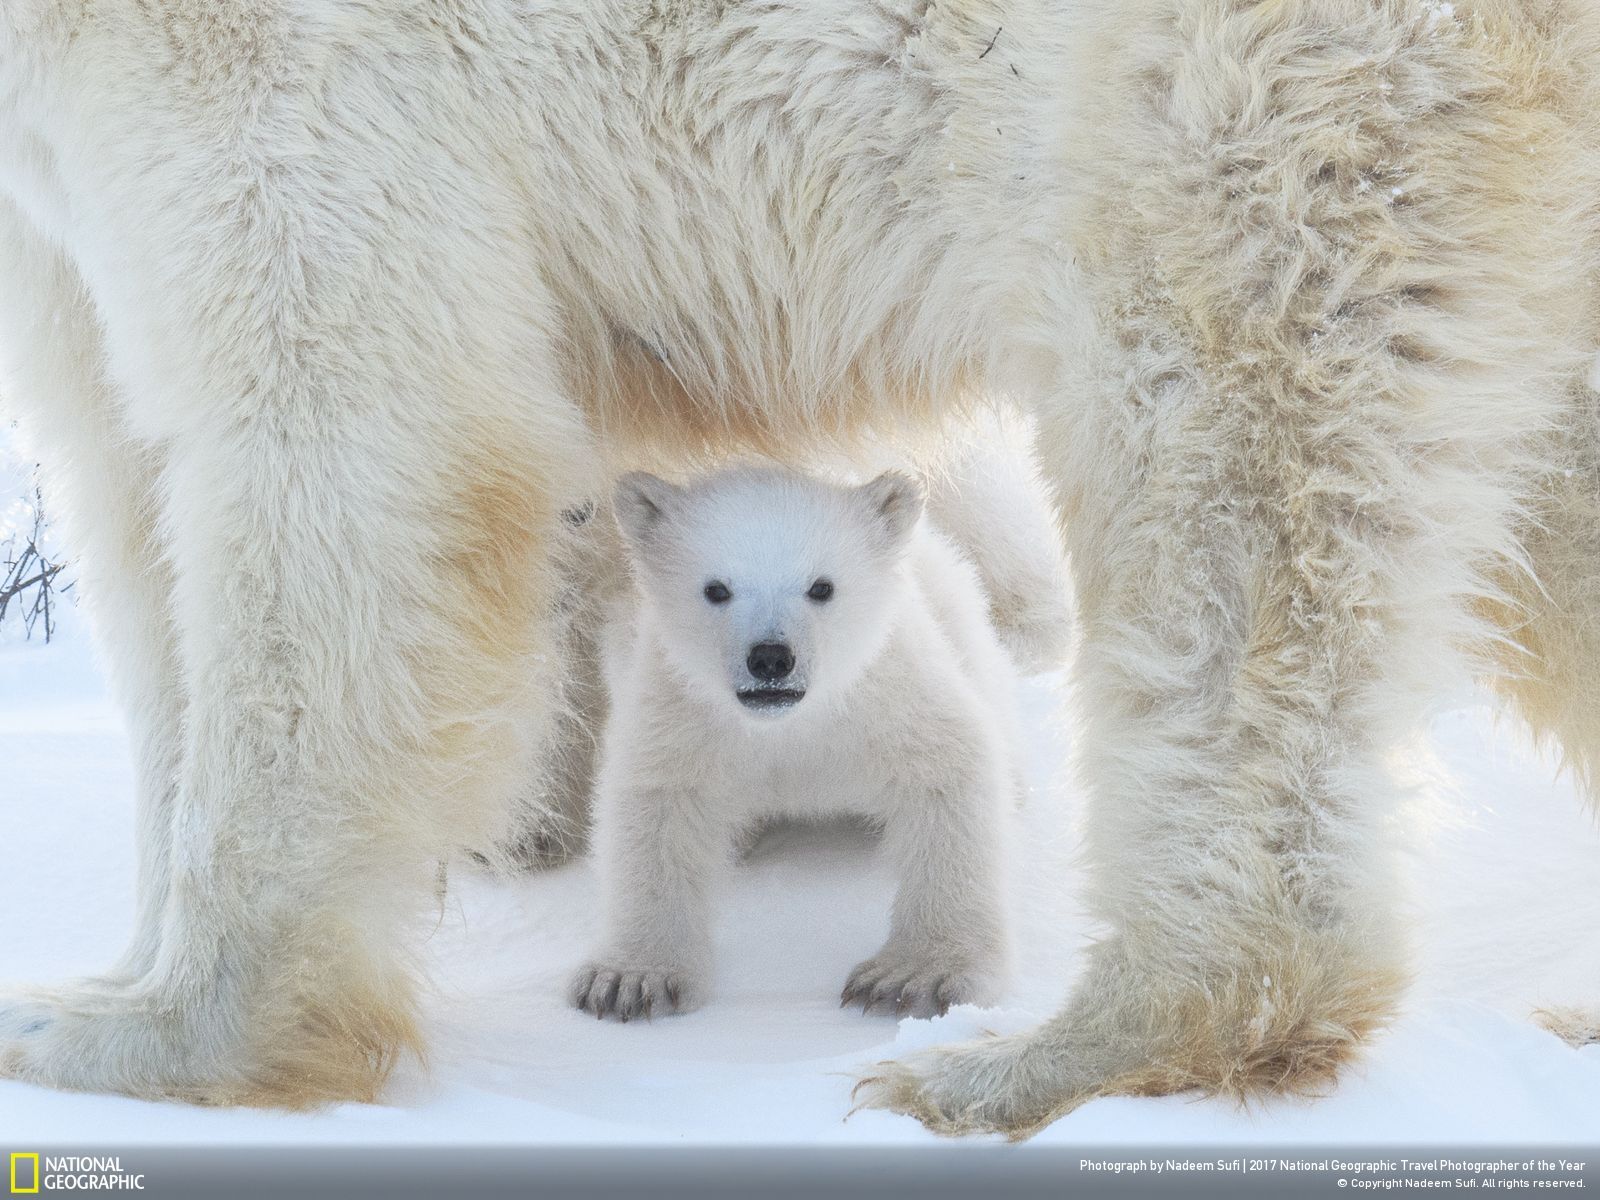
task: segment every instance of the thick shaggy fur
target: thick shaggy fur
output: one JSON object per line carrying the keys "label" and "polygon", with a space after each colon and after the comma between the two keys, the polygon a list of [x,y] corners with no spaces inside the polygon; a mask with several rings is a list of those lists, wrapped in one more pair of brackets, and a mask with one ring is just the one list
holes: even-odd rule
{"label": "thick shaggy fur", "polygon": [[925,427],[984,393],[1030,405],[1071,554],[1084,645],[1077,665],[1092,816],[1090,897],[1108,931],[1060,1016],[1029,1036],[934,1053],[880,1072],[864,1093],[944,1128],[1025,1131],[1093,1095],[1193,1087],[1232,1092],[1319,1084],[1391,1010],[1405,961],[1388,918],[1385,755],[1458,653],[1492,642],[1491,616],[1514,630],[1513,689],[1526,713],[1587,766],[1595,743],[1592,395],[1582,383],[1600,336],[1600,16],[1586,0],[876,0],[412,0],[388,5],[298,0],[11,0],[0,8],[0,207],[7,398],[35,436],[80,546],[141,761],[141,932],[125,963],[102,979],[0,1001],[0,1071],[57,1086],[275,1104],[371,1094],[409,1026],[412,987],[401,935],[442,851],[496,829],[546,723],[552,537],[612,454],[804,447]]}

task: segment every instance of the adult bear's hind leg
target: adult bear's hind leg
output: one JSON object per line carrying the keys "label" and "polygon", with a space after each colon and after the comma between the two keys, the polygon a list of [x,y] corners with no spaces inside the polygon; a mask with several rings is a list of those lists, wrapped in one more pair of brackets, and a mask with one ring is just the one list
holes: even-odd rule
{"label": "adult bear's hind leg", "polygon": [[[1569,419],[1548,441],[1550,469],[1544,473],[1541,493],[1524,528],[1522,547],[1526,558],[1505,573],[1506,601],[1488,606],[1505,637],[1489,644],[1496,657],[1489,679],[1539,738],[1552,741],[1594,807],[1600,784],[1600,395],[1575,377]],[[1574,1046],[1600,1042],[1600,1005],[1541,1009],[1535,1018]],[[1595,340],[1600,340],[1600,317],[1597,313]]]}

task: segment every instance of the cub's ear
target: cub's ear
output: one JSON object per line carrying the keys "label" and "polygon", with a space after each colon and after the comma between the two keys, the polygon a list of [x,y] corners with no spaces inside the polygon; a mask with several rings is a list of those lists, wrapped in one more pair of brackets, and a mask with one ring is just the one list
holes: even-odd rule
{"label": "cub's ear", "polygon": [[890,549],[897,551],[904,545],[923,512],[925,499],[923,486],[911,477],[890,470],[856,489],[856,495],[871,517],[882,529]]}
{"label": "cub's ear", "polygon": [[631,547],[637,552],[647,547],[664,520],[681,498],[683,489],[648,473],[632,472],[622,476],[615,486],[614,503],[617,521]]}

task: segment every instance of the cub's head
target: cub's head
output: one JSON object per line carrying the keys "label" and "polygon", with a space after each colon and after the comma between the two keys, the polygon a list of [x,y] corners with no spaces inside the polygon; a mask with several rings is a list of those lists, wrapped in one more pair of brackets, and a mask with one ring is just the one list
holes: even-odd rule
{"label": "cub's head", "polygon": [[815,706],[845,691],[880,652],[890,630],[903,578],[899,565],[923,506],[922,488],[906,476],[889,472],[860,487],[839,486],[773,468],[722,471],[683,488],[639,472],[619,480],[615,506],[640,586],[653,610],[658,641],[651,647],[695,694],[758,719],[779,717],[800,705]]}

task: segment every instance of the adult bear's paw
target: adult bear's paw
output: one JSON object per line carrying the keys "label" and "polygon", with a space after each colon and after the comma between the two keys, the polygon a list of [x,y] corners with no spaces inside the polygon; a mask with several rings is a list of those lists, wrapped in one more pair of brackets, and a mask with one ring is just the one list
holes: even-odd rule
{"label": "adult bear's paw", "polygon": [[935,1048],[898,1061],[884,1062],[858,1083],[854,1093],[858,1108],[880,1108],[912,1116],[937,1133],[950,1136],[999,1132],[1014,1140],[1024,1139],[1098,1093],[1096,1088],[1086,1085],[1083,1075],[1039,1032]]}
{"label": "adult bear's paw", "polygon": [[223,988],[196,988],[182,1000],[141,980],[107,976],[59,988],[0,993],[0,1076],[64,1090],[110,1093],[211,1105],[244,1105],[297,1109],[340,1100],[373,1101],[401,1049],[419,1044],[406,1003],[369,994],[320,1005],[255,1004],[248,1010],[231,1006]]}
{"label": "adult bear's paw", "polygon": [[1600,1045],[1600,1009],[1565,1008],[1541,1009],[1535,1013],[1535,1019],[1542,1026],[1576,1048],[1591,1045]]}

